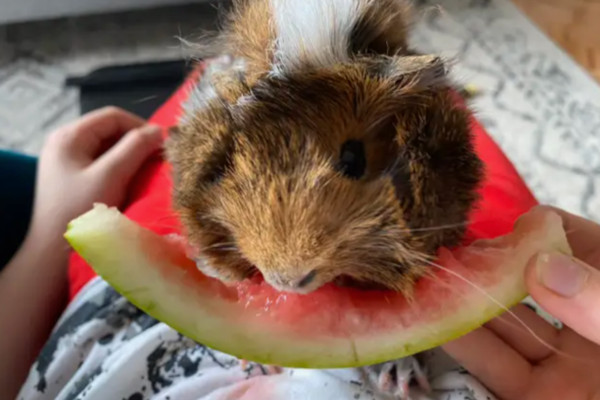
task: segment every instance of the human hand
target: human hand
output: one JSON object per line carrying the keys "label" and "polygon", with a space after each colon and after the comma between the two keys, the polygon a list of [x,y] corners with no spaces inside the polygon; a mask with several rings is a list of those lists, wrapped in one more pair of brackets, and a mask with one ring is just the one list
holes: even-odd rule
{"label": "human hand", "polygon": [[162,140],[159,128],[146,125],[145,121],[124,111],[112,107],[89,113],[71,124],[59,129],[50,135],[39,158],[33,214],[30,230],[19,250],[0,275],[0,324],[3,330],[0,338],[0,385],[4,398],[14,398],[30,366],[63,309],[66,301],[67,281],[65,271],[70,248],[62,236],[69,221],[92,207],[94,202],[103,202],[112,206],[120,206],[125,199],[130,180],[147,158],[161,148]]}
{"label": "human hand", "polygon": [[[525,273],[526,284],[531,295],[541,307],[564,323],[565,327],[559,331],[523,304],[513,309],[514,316],[504,316],[491,321],[483,327],[445,345],[443,349],[455,359],[502,399],[535,400],[600,400],[600,225],[562,211],[547,207],[541,208],[561,214],[572,250],[577,259],[558,254],[539,254],[530,261]],[[515,317],[530,328],[537,337],[523,327]]]}
{"label": "human hand", "polygon": [[32,225],[32,230],[36,231],[43,230],[44,235],[62,235],[69,221],[91,208],[94,202],[101,202],[111,206],[121,206],[127,194],[127,189],[131,179],[147,158],[161,148],[162,138],[159,127],[149,125],[142,119],[118,108],[109,107],[90,113],[68,125],[58,129],[50,135],[42,151],[39,162]]}

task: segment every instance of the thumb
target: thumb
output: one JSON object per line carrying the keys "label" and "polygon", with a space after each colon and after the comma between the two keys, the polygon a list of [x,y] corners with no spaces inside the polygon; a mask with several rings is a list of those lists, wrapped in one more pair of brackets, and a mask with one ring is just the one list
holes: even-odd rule
{"label": "thumb", "polygon": [[147,125],[134,129],[128,132],[96,161],[94,167],[102,171],[117,180],[122,182],[127,183],[140,168],[143,163],[162,146],[163,141],[160,127],[153,125]]}
{"label": "thumb", "polygon": [[600,271],[579,260],[563,254],[554,253],[552,254],[541,254],[531,260],[526,269],[526,283],[530,294],[539,305],[556,318],[581,335],[600,345]]}

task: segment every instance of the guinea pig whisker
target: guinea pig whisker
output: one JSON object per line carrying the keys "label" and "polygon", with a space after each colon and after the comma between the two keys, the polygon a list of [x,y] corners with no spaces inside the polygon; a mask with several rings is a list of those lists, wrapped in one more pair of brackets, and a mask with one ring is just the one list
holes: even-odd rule
{"label": "guinea pig whisker", "polygon": [[212,245],[199,249],[199,252],[203,252],[211,250],[225,251],[234,252],[239,252],[238,248],[235,245],[235,243],[217,243]]}
{"label": "guinea pig whisker", "polygon": [[219,248],[219,251],[230,252],[238,253],[239,252],[237,248],[235,247],[222,247],[224,248]]}
{"label": "guinea pig whisker", "polygon": [[206,247],[204,247],[208,249],[221,246],[233,246],[237,244],[234,242],[218,242]]}
{"label": "guinea pig whisker", "polygon": [[418,228],[409,228],[399,229],[396,231],[400,234],[408,234],[418,232],[431,232],[433,233],[441,230],[467,226],[471,223],[467,221],[467,222],[452,224],[443,225],[426,227]]}
{"label": "guinea pig whisker", "polygon": [[386,176],[387,175],[392,175],[396,173],[400,167],[401,163],[404,159],[401,155],[397,155],[399,156],[395,157],[393,163],[387,167],[383,170],[382,175]]}
{"label": "guinea pig whisker", "polygon": [[175,224],[159,223],[153,223],[148,225],[152,228],[163,228],[176,230],[179,227]]}
{"label": "guinea pig whisker", "polygon": [[459,227],[463,227],[469,225],[470,221],[465,221],[465,222],[453,224],[450,224],[434,226],[419,228],[415,228],[407,230],[409,232],[418,232],[435,231],[447,229],[451,229]]}
{"label": "guinea pig whisker", "polygon": [[448,268],[442,266],[432,261],[428,261],[427,264],[433,267],[440,269],[466,283],[480,293],[490,301],[499,307],[509,315],[515,319],[519,325],[521,325],[527,333],[533,336],[536,340],[549,349],[563,356],[570,358],[579,359],[553,346],[541,337],[509,308],[505,306],[487,291],[472,281],[461,274]]}

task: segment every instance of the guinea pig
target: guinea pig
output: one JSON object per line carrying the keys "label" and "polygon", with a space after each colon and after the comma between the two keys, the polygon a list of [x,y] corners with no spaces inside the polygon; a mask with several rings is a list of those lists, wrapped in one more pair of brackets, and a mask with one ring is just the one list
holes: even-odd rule
{"label": "guinea pig", "polygon": [[365,288],[384,288],[409,293],[415,281],[432,267],[427,264],[440,246],[454,246],[460,242],[468,215],[477,200],[477,188],[482,178],[482,163],[474,151],[468,108],[458,104],[443,60],[435,55],[421,55],[408,47],[407,39],[411,18],[410,5],[400,0],[237,0],[223,30],[213,43],[225,58],[212,70],[207,71],[192,93],[183,119],[166,144],[168,161],[173,165],[174,207],[183,224],[189,242],[198,252],[197,265],[204,273],[226,282],[236,282],[260,272],[268,283],[280,291],[308,293],[329,282]]}

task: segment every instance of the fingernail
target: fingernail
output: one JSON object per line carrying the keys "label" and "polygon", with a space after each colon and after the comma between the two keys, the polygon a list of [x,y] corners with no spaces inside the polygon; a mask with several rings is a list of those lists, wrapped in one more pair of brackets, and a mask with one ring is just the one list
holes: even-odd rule
{"label": "fingernail", "polygon": [[538,281],[544,286],[563,297],[573,297],[583,289],[589,274],[587,268],[578,261],[568,256],[561,254],[543,254],[537,257],[536,267],[538,275]]}

